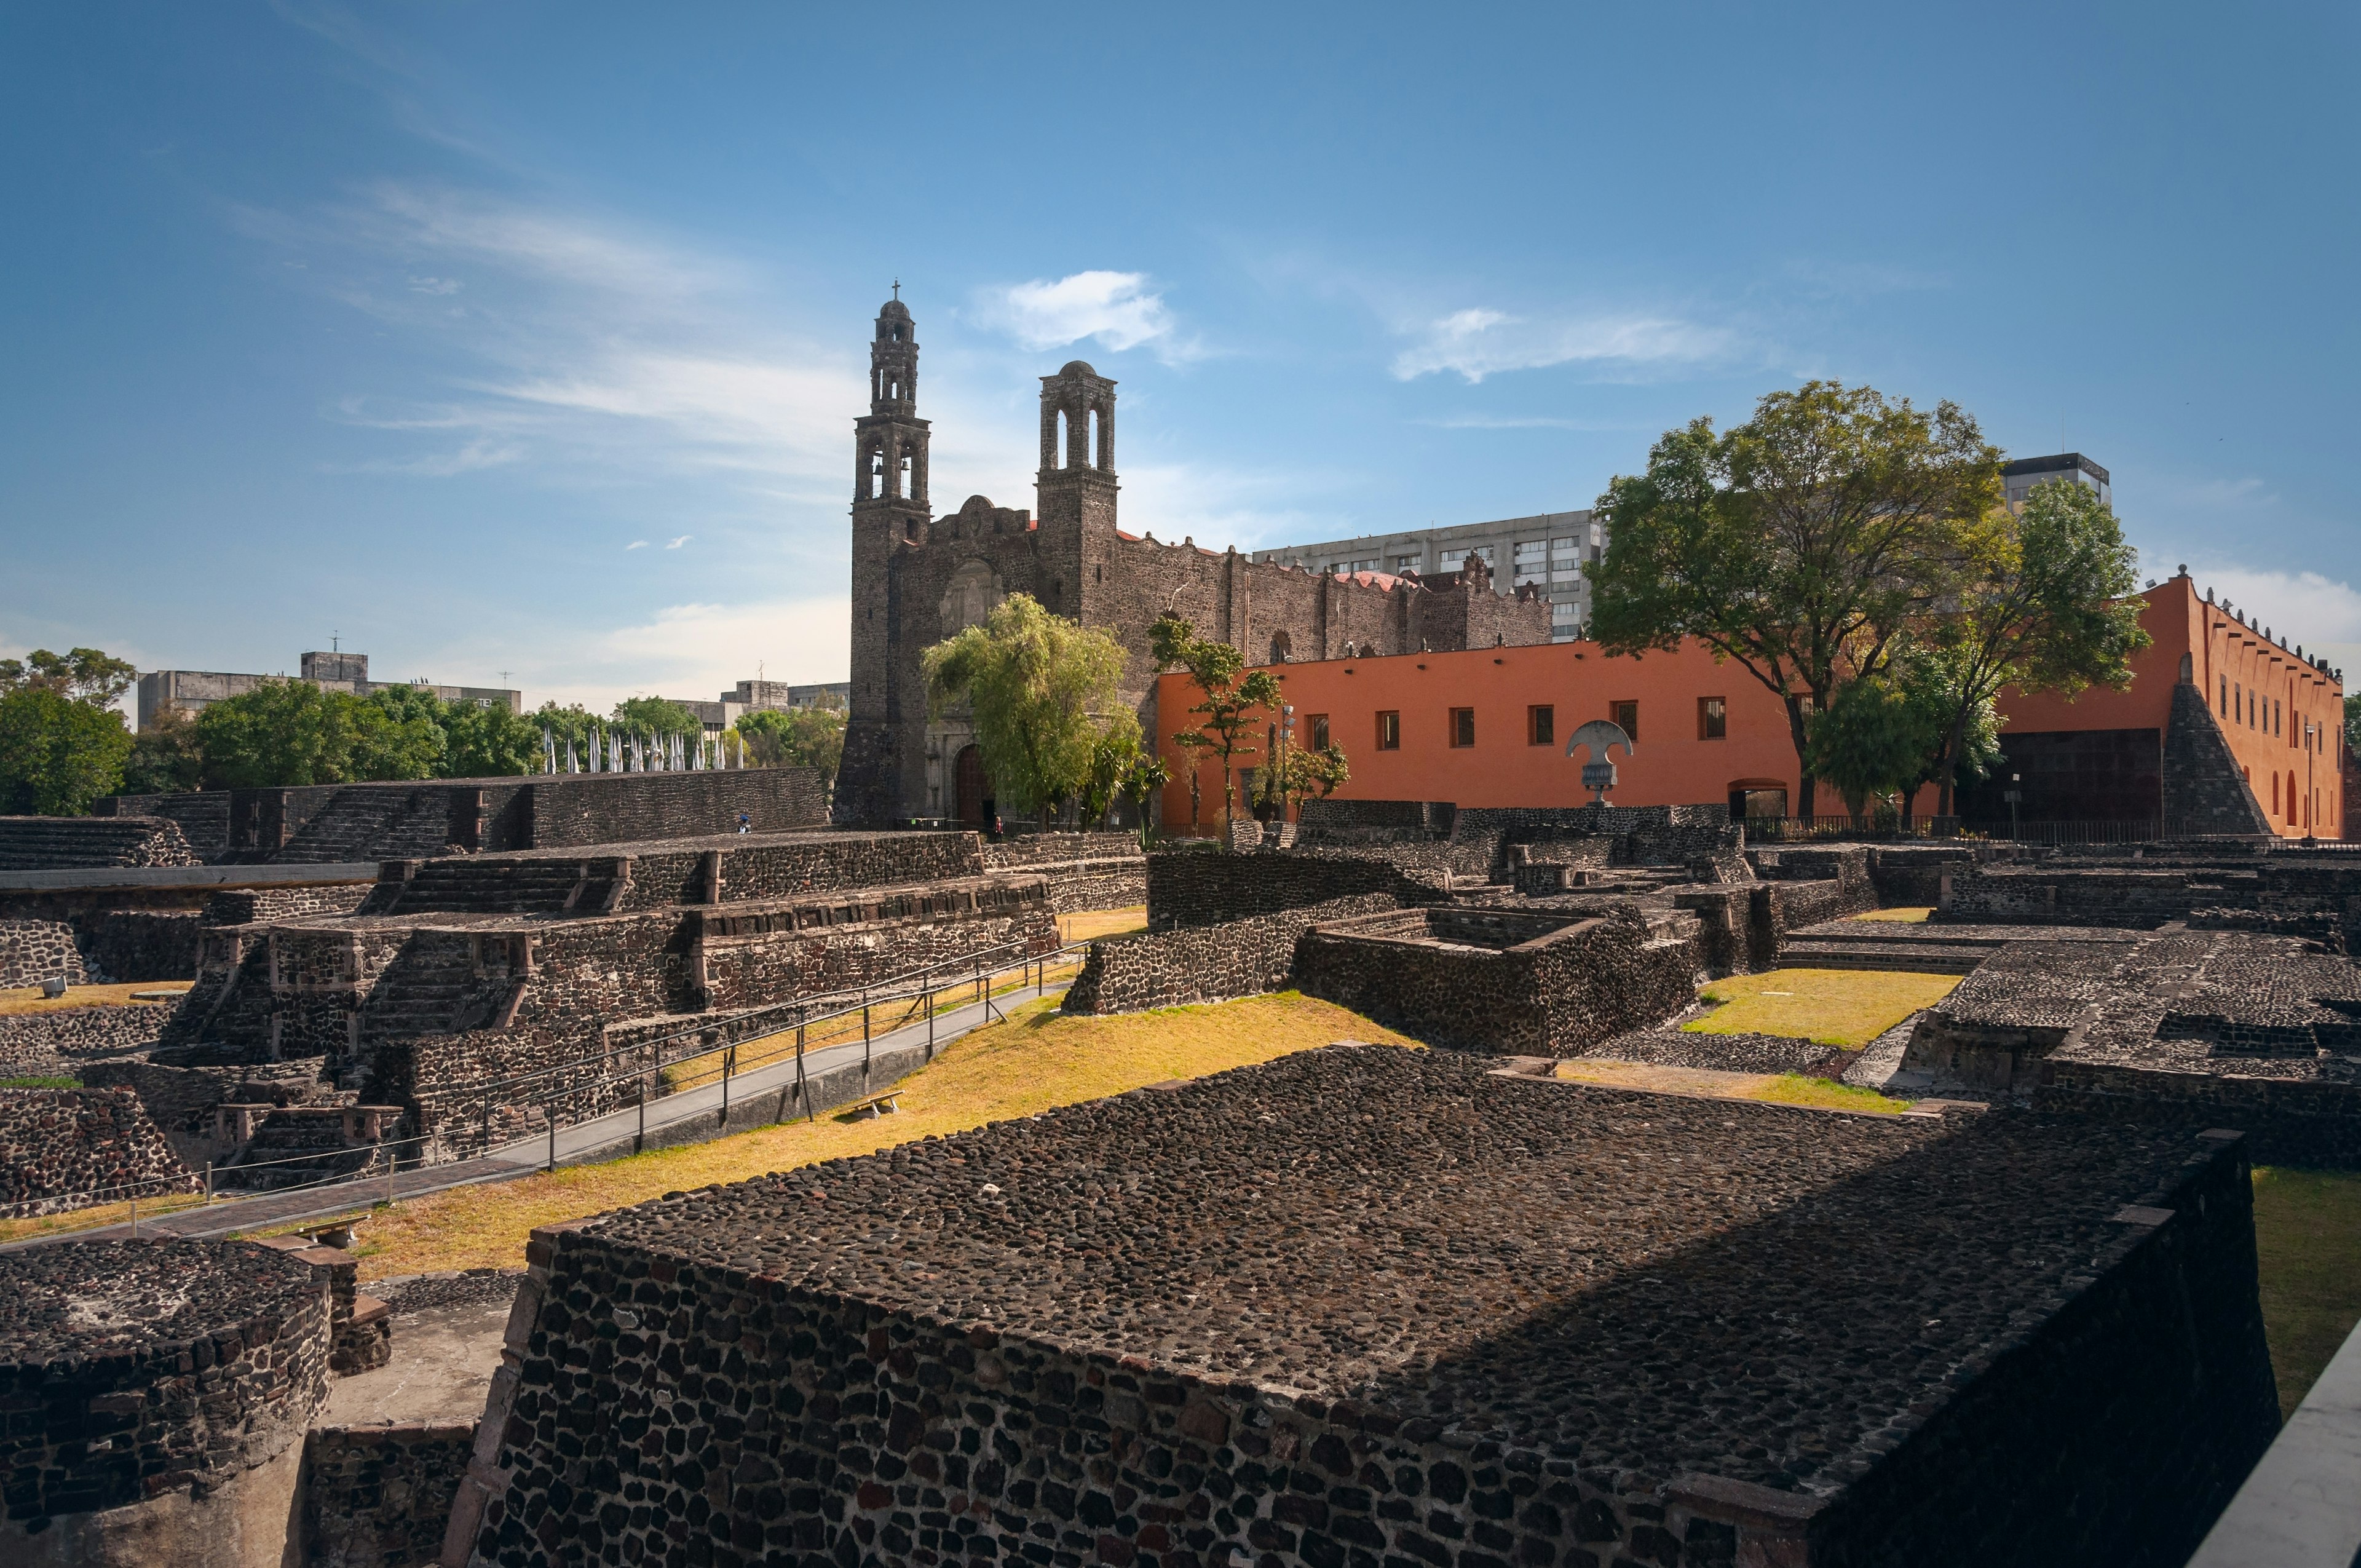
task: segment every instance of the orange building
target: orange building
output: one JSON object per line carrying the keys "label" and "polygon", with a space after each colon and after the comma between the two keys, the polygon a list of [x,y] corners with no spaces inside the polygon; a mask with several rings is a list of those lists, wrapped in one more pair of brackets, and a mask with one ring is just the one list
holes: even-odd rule
{"label": "orange building", "polygon": [[[1295,746],[1341,744],[1353,775],[1338,798],[1447,801],[1468,806],[1572,806],[1588,800],[1565,740],[1586,719],[1611,718],[1634,735],[1634,753],[1617,756],[1616,804],[1640,806],[1727,801],[1735,812],[1784,816],[1798,800],[1798,768],[1783,704],[1741,667],[1689,642],[1675,652],[1609,658],[1589,641],[1269,665],[1296,710]],[[2136,677],[2128,691],[2092,690],[2073,700],[2004,693],[2003,745],[2008,760],[1992,779],[1961,793],[1959,815],[1983,822],[2008,818],[2002,790],[2016,787],[2022,821],[2156,819],[2198,786],[2225,787],[2223,745],[2252,793],[2256,816],[2236,829],[2335,837],[2343,830],[2341,683],[2200,597],[2185,575],[2149,591],[2142,623],[2155,641],[2134,659]],[[1191,822],[1188,757],[1170,741],[1198,694],[1185,675],[1163,675],[1157,695],[1160,751],[1171,773],[1161,819],[1176,830]],[[1200,762],[1201,827],[1219,826],[1223,785],[1217,759]],[[2182,698],[2193,730],[2212,713],[2218,740],[2193,733],[2169,746],[2184,655],[2193,691]],[[1913,810],[1932,811],[1936,792],[1923,790]],[[2211,778],[2174,777],[2210,763]]]}

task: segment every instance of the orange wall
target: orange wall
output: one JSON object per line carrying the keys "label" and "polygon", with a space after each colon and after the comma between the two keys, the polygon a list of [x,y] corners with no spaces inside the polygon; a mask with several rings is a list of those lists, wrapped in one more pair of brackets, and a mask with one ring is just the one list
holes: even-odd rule
{"label": "orange wall", "polygon": [[[1766,781],[1788,788],[1793,810],[1797,768],[1782,704],[1736,664],[1718,664],[1701,647],[1610,660],[1588,641],[1270,666],[1298,711],[1297,744],[1310,743],[1312,716],[1325,714],[1351,764],[1352,779],[1338,798],[1446,801],[1467,806],[1573,806],[1588,801],[1579,779],[1583,759],[1565,756],[1566,739],[1582,721],[1609,718],[1611,701],[1638,700],[1640,730],[1634,755],[1614,754],[1620,781],[1609,798],[1620,806],[1719,803],[1734,781]],[[1191,820],[1185,757],[1169,742],[1198,695],[1186,675],[1159,678],[1158,704],[1162,755],[1175,780],[1166,790],[1163,821],[1176,828]],[[1697,698],[1722,696],[1729,705],[1726,739],[1698,740]],[[1555,740],[1546,746],[1527,744],[1527,708],[1545,703],[1554,709]],[[1218,759],[1202,763],[1205,827],[1221,822]],[[1473,707],[1477,730],[1472,749],[1448,745],[1448,709]],[[1401,747],[1389,752],[1376,750],[1377,713],[1383,708],[1400,713]]]}
{"label": "orange wall", "polygon": [[[2154,642],[2134,657],[2135,682],[2124,692],[2092,687],[2071,701],[2053,694],[2004,693],[1999,705],[2005,730],[2041,731],[2166,728],[2181,655],[2191,654],[2192,677],[2204,694],[2258,800],[2281,836],[2301,837],[2315,827],[2320,837],[2341,837],[2345,819],[2341,796],[2343,695],[2340,685],[2202,598],[2191,578],[2179,576],[2147,591],[2141,623]],[[2319,727],[2307,785],[2304,721]],[[2274,704],[2266,730],[2265,697]]]}
{"label": "orange wall", "polygon": [[[1736,663],[1720,663],[1693,642],[1676,652],[1610,659],[1587,641],[1268,666],[1298,710],[1297,744],[1310,744],[1312,716],[1325,714],[1351,764],[1352,779],[1338,798],[1445,801],[1471,806],[1566,806],[1586,803],[1578,760],[1565,756],[1566,739],[1582,721],[1609,718],[1611,702],[1640,702],[1638,747],[1629,759],[1617,751],[1617,805],[1719,803],[1736,784],[1784,786],[1795,810],[1798,770],[1782,705]],[[2319,834],[2340,835],[2342,692],[2334,683],[2202,600],[2186,576],[2148,590],[2142,623],[2155,642],[2134,658],[2135,680],[2126,692],[2092,688],[2071,702],[2052,695],[2003,694],[2003,729],[2027,731],[2166,728],[2181,653],[2191,653],[2193,670],[2266,811],[2273,810],[2272,773],[2281,790],[2273,825],[2290,837],[2307,831],[2301,722],[2308,717],[2323,729],[2311,784]],[[1159,677],[1159,750],[1174,778],[1165,793],[1163,822],[1178,829],[1191,820],[1186,757],[1170,742],[1198,695],[1185,675]],[[2232,681],[2240,707],[2247,692],[2274,697],[2281,706],[2280,732],[2266,736],[2258,702],[2251,723],[2218,708],[2220,680]],[[1712,695],[1727,699],[1727,738],[1699,739],[1697,699]],[[1205,828],[1222,821],[1218,760],[1200,762]],[[1554,707],[1555,740],[1543,747],[1527,743],[1527,707],[1537,703]],[[1472,749],[1448,745],[1448,711],[1473,707],[1477,732]],[[1400,749],[1376,750],[1378,711],[1400,713]],[[1937,793],[1925,788],[1913,802],[1917,812],[1931,811]],[[1822,790],[1819,809],[1841,812],[1842,804]]]}

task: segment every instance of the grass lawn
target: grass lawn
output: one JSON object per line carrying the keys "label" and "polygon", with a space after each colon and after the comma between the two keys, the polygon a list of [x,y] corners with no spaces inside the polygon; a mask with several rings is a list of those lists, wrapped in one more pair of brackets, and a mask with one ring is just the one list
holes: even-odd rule
{"label": "grass lawn", "polygon": [[1905,923],[1925,923],[1933,912],[1932,906],[1897,906],[1897,907],[1868,911],[1850,917],[1858,920]]}
{"label": "grass lawn", "polygon": [[1180,1078],[1197,1077],[1347,1038],[1407,1046],[1412,1043],[1348,1011],[1291,992],[1108,1018],[1063,1016],[1053,999],[1014,1009],[1008,1022],[970,1034],[945,1048],[934,1064],[903,1081],[900,1113],[870,1120],[785,1124],[719,1140],[420,1198],[372,1213],[356,1236],[364,1279],[475,1266],[522,1267],[527,1234],[536,1226],[592,1215],[663,1195],[875,1150]]}
{"label": "grass lawn", "polygon": [[1801,1074],[1752,1074],[1583,1058],[1560,1063],[1555,1073],[1560,1079],[1632,1090],[1708,1098],[1743,1100],[1876,1114],[1893,1114],[1907,1109],[1909,1102]]}
{"label": "grass lawn", "polygon": [[2292,1412],[2361,1317],[2361,1173],[2315,1171],[2260,1167],[2254,1173],[2255,1215],[2262,1309],[2283,1417]]}
{"label": "grass lawn", "polygon": [[1145,905],[1114,909],[1075,912],[1058,916],[1061,940],[1067,944],[1147,929],[1147,910]]}
{"label": "grass lawn", "polygon": [[1939,1001],[1959,984],[1961,977],[1910,971],[1786,969],[1717,981],[1699,992],[1701,1001],[1719,1004],[1712,1014],[1681,1025],[1685,1030],[1702,1033],[1756,1033],[1802,1038],[1840,1047],[1861,1047],[1911,1014]]}
{"label": "grass lawn", "polygon": [[187,992],[193,981],[148,981],[125,984],[71,985],[63,996],[53,1000],[44,997],[38,987],[0,988],[0,1015],[31,1014],[104,1004],[111,1005],[130,1004],[132,992]]}

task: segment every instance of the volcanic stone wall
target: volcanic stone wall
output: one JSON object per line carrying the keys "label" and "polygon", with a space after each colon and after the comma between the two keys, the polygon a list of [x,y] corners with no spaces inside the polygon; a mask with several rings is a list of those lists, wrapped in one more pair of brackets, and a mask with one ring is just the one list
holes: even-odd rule
{"label": "volcanic stone wall", "polygon": [[0,872],[189,865],[196,861],[177,824],[162,817],[0,817]]}
{"label": "volcanic stone wall", "polygon": [[170,1006],[160,1003],[131,1003],[120,1005],[73,1007],[35,1013],[0,1015],[0,1076],[57,1076],[76,1073],[80,1059],[133,1050],[156,1043],[171,1014]]}
{"label": "volcanic stone wall", "polygon": [[[1629,905],[1604,917],[1582,919],[1514,912],[1415,909],[1329,925],[1307,931],[1299,947],[1295,974],[1302,990],[1436,1045],[1494,1054],[1562,1057],[1603,1038],[1661,1021],[1689,1005],[1704,962],[1696,917],[1681,912],[1648,917]],[[1496,937],[1469,928],[1474,921],[1492,921],[1503,927]]]}
{"label": "volcanic stone wall", "polygon": [[174,1155],[131,1089],[0,1089],[0,1217],[17,1218],[66,1212],[96,1204],[197,1190],[200,1181]]}
{"label": "volcanic stone wall", "polygon": [[65,922],[27,919],[0,919],[0,986],[16,987],[34,985],[48,978],[63,978],[71,984],[86,983],[89,976],[71,927]]}
{"label": "volcanic stone wall", "polygon": [[[12,1412],[0,1448],[6,1519],[0,1530],[0,1556],[22,1561],[48,1530],[72,1531],[77,1516],[179,1497],[203,1503],[296,1446],[324,1398],[330,1337],[328,1286],[307,1263],[248,1244],[197,1241],[61,1243],[0,1255],[0,1291],[11,1307],[0,1319],[0,1407]],[[201,1541],[166,1538],[148,1542],[164,1563],[215,1561]]]}
{"label": "volcanic stone wall", "polygon": [[230,848],[232,791],[219,790],[198,793],[120,795],[102,798],[92,804],[93,816],[166,817],[176,823],[191,850],[201,861],[211,863]]}
{"label": "volcanic stone wall", "polygon": [[810,768],[784,767],[614,775],[564,775],[533,779],[525,788],[530,837],[515,847],[549,847],[604,844],[735,831],[741,812],[750,817],[750,831],[766,832],[828,824],[826,793],[818,772]]}
{"label": "volcanic stone wall", "polygon": [[1198,850],[1154,850],[1148,855],[1148,928],[1156,932],[1235,920],[1371,894],[1384,894],[1400,904],[1424,903],[1444,896],[1443,879],[1405,870],[1381,855],[1370,851],[1315,849],[1235,853]]}
{"label": "volcanic stone wall", "polygon": [[1031,835],[983,846],[983,865],[991,869],[1026,869],[1049,877],[1051,900],[1060,913],[1134,906],[1147,902],[1146,858],[1136,837],[1122,831]]}
{"label": "volcanic stone wall", "polygon": [[400,1423],[356,1428],[315,1428],[306,1437],[302,1527],[302,1560],[308,1568],[390,1568],[434,1563],[442,1546],[453,1499],[476,1436],[476,1424]]}
{"label": "volcanic stone wall", "polygon": [[291,1105],[320,1102],[325,1058],[314,1057],[242,1065],[195,1064],[135,1059],[93,1063],[77,1069],[89,1088],[122,1087],[136,1092],[149,1119],[183,1165],[192,1169],[232,1150],[214,1138],[214,1107],[224,1103]]}
{"label": "volcanic stone wall", "polygon": [[1603,1091],[1503,1075],[1453,1054],[1343,1047],[659,1202],[536,1235],[479,1451],[452,1516],[476,1563],[844,1561],[1305,1564],[1818,1564],[2180,1563],[2277,1425],[2255,1283],[2247,1172],[2238,1144],[2026,1116],[1869,1118]]}
{"label": "volcanic stone wall", "polygon": [[1061,1005],[1070,1014],[1105,1014],[1226,999],[1283,990],[1292,979],[1301,936],[1315,924],[1393,909],[1397,903],[1390,894],[1379,893],[1351,896],[1301,908],[1217,924],[1094,940]]}
{"label": "volcanic stone wall", "polygon": [[225,890],[209,895],[201,913],[205,926],[229,926],[298,918],[310,916],[348,914],[357,911],[375,884],[365,883]]}

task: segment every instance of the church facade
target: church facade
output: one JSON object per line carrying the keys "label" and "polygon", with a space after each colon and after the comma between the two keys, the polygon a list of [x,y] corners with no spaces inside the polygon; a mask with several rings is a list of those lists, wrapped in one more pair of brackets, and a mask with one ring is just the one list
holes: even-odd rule
{"label": "church facade", "polygon": [[1121,696],[1138,709],[1144,736],[1159,736],[1148,629],[1168,609],[1258,663],[1548,642],[1549,605],[1531,587],[1498,595],[1480,558],[1450,576],[1328,575],[1126,532],[1118,527],[1115,381],[1078,360],[1042,378],[1037,514],[974,496],[939,520],[928,502],[928,422],[917,416],[917,346],[910,311],[897,299],[881,308],[872,345],[871,412],[855,421],[856,483],[852,510],[851,699],[846,747],[835,794],[838,820],[872,826],[920,818],[982,822],[992,787],[969,718],[955,711],[930,719],[919,659],[925,648],[982,620],[1005,595],[1028,593],[1050,611],[1112,632],[1127,652]]}

